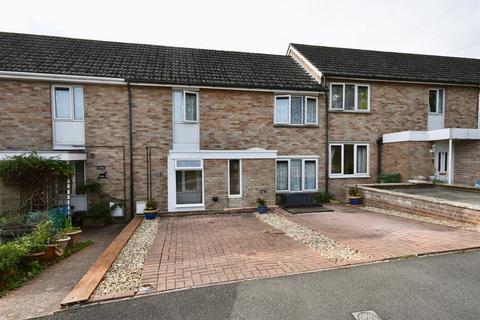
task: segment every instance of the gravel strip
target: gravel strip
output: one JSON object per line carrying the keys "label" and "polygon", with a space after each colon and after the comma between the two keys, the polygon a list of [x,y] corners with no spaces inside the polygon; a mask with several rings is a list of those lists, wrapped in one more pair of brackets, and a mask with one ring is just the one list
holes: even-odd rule
{"label": "gravel strip", "polygon": [[288,236],[300,242],[317,252],[324,257],[336,263],[342,263],[368,259],[369,257],[357,250],[351,248],[344,244],[332,239],[291,221],[274,213],[269,213],[267,214],[256,214],[259,219],[273,227],[282,231]]}
{"label": "gravel strip", "polygon": [[101,282],[93,294],[93,296],[98,296],[116,293],[127,290],[137,290],[143,267],[147,253],[155,238],[160,218],[152,220],[144,220],[140,225],[119,254]]}
{"label": "gravel strip", "polygon": [[480,225],[478,225],[439,218],[428,217],[404,212],[395,210],[378,208],[376,207],[366,206],[362,208],[363,210],[400,217],[408,219],[420,221],[435,224],[452,227],[464,230],[480,232]]}

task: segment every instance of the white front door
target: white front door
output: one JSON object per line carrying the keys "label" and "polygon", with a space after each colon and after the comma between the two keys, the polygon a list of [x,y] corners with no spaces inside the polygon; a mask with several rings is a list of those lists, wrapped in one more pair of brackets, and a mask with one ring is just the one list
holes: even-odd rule
{"label": "white front door", "polygon": [[445,97],[444,90],[442,89],[429,89],[428,104],[428,130],[435,130],[444,128],[444,113],[445,105],[444,101]]}
{"label": "white front door", "polygon": [[449,157],[449,146],[448,141],[436,141],[435,144],[435,159],[434,163],[435,167],[435,175],[436,179],[446,183],[448,182],[448,173],[449,163],[448,165]]}

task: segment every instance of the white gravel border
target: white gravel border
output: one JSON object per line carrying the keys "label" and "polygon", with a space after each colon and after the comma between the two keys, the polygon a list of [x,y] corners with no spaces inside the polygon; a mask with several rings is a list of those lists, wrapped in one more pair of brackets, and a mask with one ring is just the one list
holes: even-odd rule
{"label": "white gravel border", "polygon": [[93,294],[93,296],[99,296],[116,293],[128,290],[136,290],[138,287],[143,268],[144,262],[149,249],[153,243],[156,235],[160,218],[152,220],[143,220],[122,250],[119,254],[101,282]]}
{"label": "white gravel border", "polygon": [[352,249],[346,245],[324,235],[318,233],[301,225],[291,221],[274,213],[262,214],[257,213],[256,216],[262,221],[279,230],[283,231],[288,236],[314,250],[327,259],[336,263],[343,263],[369,259],[369,257],[357,250]]}
{"label": "white gravel border", "polygon": [[361,208],[363,210],[383,214],[401,217],[404,218],[419,221],[435,224],[466,230],[471,231],[480,232],[480,225],[477,225],[469,223],[460,222],[452,220],[431,217],[414,214],[404,212],[396,210],[388,209],[384,209],[370,206],[366,206]]}

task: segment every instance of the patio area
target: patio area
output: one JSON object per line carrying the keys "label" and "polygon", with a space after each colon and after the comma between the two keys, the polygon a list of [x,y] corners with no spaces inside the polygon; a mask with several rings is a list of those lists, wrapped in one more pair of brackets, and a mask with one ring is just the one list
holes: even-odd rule
{"label": "patio area", "polygon": [[263,222],[252,214],[231,215],[227,214],[161,218],[157,236],[147,256],[142,273],[138,294],[142,294],[197,287],[218,283],[277,276],[333,268],[349,264],[361,263],[408,256],[480,247],[480,233],[387,215],[375,213],[342,205],[332,205],[333,212],[328,212],[293,215],[281,209],[275,209],[277,215],[345,245],[366,255],[368,259],[355,262],[334,262],[308,246]]}

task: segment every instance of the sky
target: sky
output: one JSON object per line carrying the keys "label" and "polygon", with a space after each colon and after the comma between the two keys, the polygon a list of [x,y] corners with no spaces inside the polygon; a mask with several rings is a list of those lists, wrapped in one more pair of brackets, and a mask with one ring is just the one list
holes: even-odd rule
{"label": "sky", "polygon": [[162,1],[132,0],[128,1],[90,0],[73,1],[35,0],[3,0],[0,12],[0,31],[29,33],[91,39],[227,50],[285,54],[289,43],[295,43],[378,50],[480,58],[480,0],[296,0],[292,1],[276,0],[178,0]]}

